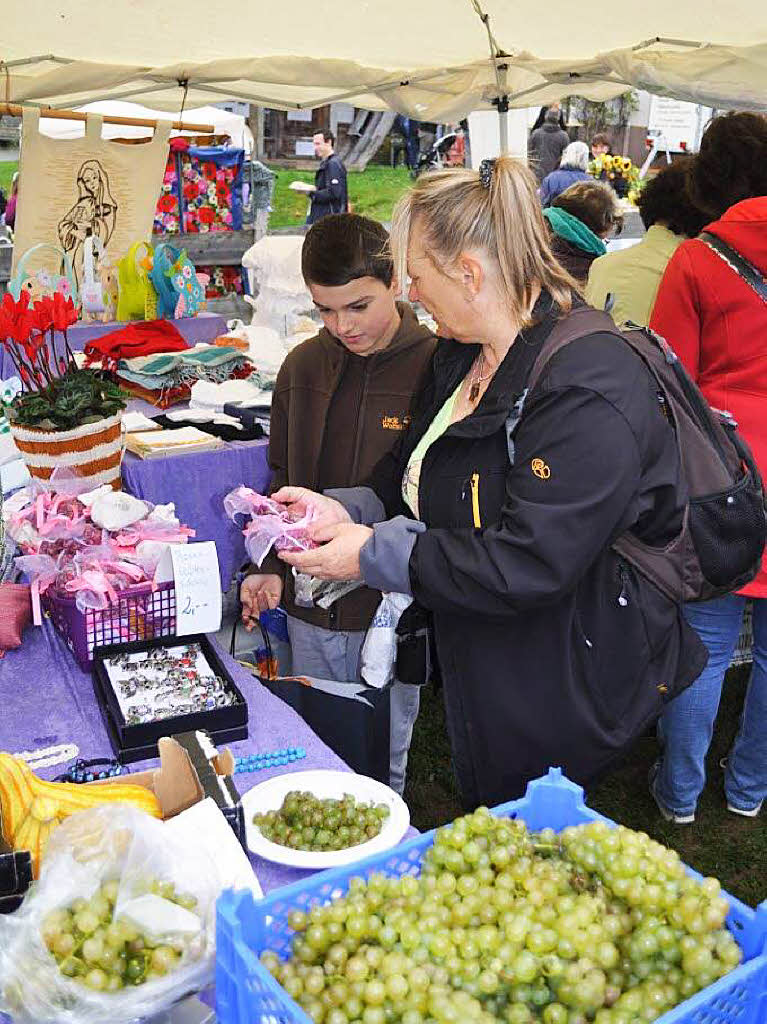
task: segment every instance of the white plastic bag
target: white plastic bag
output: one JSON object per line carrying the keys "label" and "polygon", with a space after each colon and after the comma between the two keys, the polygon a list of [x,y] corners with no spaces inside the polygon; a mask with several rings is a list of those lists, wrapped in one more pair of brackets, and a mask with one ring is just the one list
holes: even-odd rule
{"label": "white plastic bag", "polygon": [[403,613],[412,602],[412,596],[399,593],[384,593],[368,630],[361,650],[360,661],[360,675],[367,685],[380,690],[395,681],[397,646],[396,629]]}
{"label": "white plastic bag", "polygon": [[[162,1012],[183,996],[206,986],[213,978],[215,962],[215,904],[222,883],[210,852],[189,846],[160,821],[126,804],[106,804],[71,816],[53,832],[39,878],[16,913],[0,916],[0,1009],[10,1014],[16,1024],[126,1024]],[[136,903],[150,888],[164,885],[187,904],[187,916],[176,912],[182,909],[162,897],[155,897],[142,920],[152,920],[152,943],[176,946],[184,952],[167,974],[111,992],[97,991],[64,975],[42,937],[44,925],[48,938],[63,934],[51,919],[52,912],[69,908],[77,900],[87,901],[101,920],[124,921],[142,911]],[[110,905],[98,904],[100,886],[118,881],[113,912]],[[80,931],[72,933],[82,951]],[[166,930],[171,920],[174,934]]]}

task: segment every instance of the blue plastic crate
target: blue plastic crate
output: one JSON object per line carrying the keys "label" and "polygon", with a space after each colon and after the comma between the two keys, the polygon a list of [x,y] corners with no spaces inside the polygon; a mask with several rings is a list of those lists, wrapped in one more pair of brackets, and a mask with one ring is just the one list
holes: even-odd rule
{"label": "blue plastic crate", "polygon": [[[419,874],[423,852],[432,844],[434,831],[417,837],[389,851],[343,867],[322,872],[309,879],[277,890],[258,902],[250,892],[224,892],[217,904],[216,1008],[219,1024],[313,1024],[257,959],[267,947],[287,958],[294,935],[287,923],[288,914],[296,908],[305,911],[346,893],[350,877],[380,872],[396,877]],[[721,980],[659,1018],[656,1024],[767,1024],[767,900],[755,911],[728,894],[723,893],[731,907],[726,923],[744,952],[744,963]],[[548,826],[559,832],[566,827],[600,820],[614,826],[613,822],[584,805],[582,788],[563,777],[560,769],[554,768],[545,776],[530,783],[524,798],[495,807],[493,815],[521,818],[533,832]],[[701,877],[689,868],[690,875]]]}

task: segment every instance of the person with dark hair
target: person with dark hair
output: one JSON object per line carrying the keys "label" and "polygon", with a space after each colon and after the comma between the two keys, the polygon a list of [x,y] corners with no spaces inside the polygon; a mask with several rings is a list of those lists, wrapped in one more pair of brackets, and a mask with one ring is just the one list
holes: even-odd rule
{"label": "person with dark hair", "polygon": [[3,218],[3,222],[12,232],[15,226],[17,199],[18,195],[19,177],[19,172],[17,171],[13,174],[11,186],[11,194],[7,201],[4,212]]}
{"label": "person with dark hair", "polygon": [[348,208],[347,173],[344,164],[334,151],[335,137],[331,130],[323,130],[314,134],[313,141],[315,155],[321,162],[315,176],[314,188],[310,195],[311,204],[306,223],[310,225],[327,215],[345,213]]}
{"label": "person with dark hair", "polygon": [[690,201],[686,185],[688,172],[694,157],[678,158],[663,169],[645,185],[638,199],[639,212],[646,231],[642,240],[629,248],[598,257],[591,265],[585,295],[587,302],[602,310],[609,304],[611,314],[617,325],[629,321],[644,326],[648,324],[662,276],[670,259],[684,239],[694,237],[703,229],[708,217]]}
{"label": "person with dark hair", "polygon": [[[325,326],[317,336],[297,346],[288,355],[279,372],[272,401],[269,452],[273,491],[287,485],[324,489],[360,485],[396,443],[407,425],[411,402],[429,364],[436,342],[427,328],[420,325],[408,304],[395,301],[398,290],[386,230],[377,222],[351,213],[323,217],[308,230],[302,249],[302,274]],[[243,582],[241,592],[245,625],[252,629],[251,619],[282,602],[287,613],[294,674],[364,686],[358,675],[361,646],[382,594],[363,586],[335,602],[329,610],[297,603],[295,577],[278,558],[271,556]],[[377,775],[375,751],[390,744],[389,770],[381,780],[402,793],[408,749],[419,702],[419,687],[396,681],[390,691],[390,732],[385,738],[370,736],[368,761],[340,746],[313,721],[311,726],[358,772]]]}
{"label": "person with dark hair", "polygon": [[614,230],[620,231],[623,222],[622,215],[613,191],[600,183],[590,180],[575,183],[556,197],[552,205],[543,211],[551,232],[551,249],[558,261],[575,279],[581,286],[585,285],[591,265],[596,258],[605,254],[607,250],[603,240]]}
{"label": "person with dark hair", "polygon": [[528,161],[540,185],[544,178],[559,166],[562,155],[570,140],[566,131],[560,127],[560,119],[561,115],[558,107],[549,107],[545,114],[543,125],[531,132],[528,143]]}
{"label": "person with dark hair", "polygon": [[563,112],[559,103],[555,103],[548,105],[543,105],[540,109],[535,121],[531,128],[531,132],[543,126],[546,116],[547,111],[552,110],[556,110],[558,115],[558,122],[559,126],[564,132],[567,128]]}
{"label": "person with dark hair", "polygon": [[610,153],[611,146],[609,138],[605,133],[596,133],[592,138],[590,146],[592,157],[596,159],[601,156],[604,156]]}
{"label": "person with dark hair", "polygon": [[[732,414],[751,449],[763,478],[767,472],[767,302],[764,296],[764,280],[767,275],[767,118],[744,111],[715,118],[704,133],[699,151],[688,171],[688,189],[691,199],[713,219],[701,237],[683,242],[673,254],[660,285],[649,325],[670,343],[712,406]],[[705,783],[705,759],[713,733],[724,677],[738,641],[747,600],[752,599],[753,665],[740,725],[724,769],[724,789],[729,812],[748,817],[757,816],[767,795],[767,554],[759,575],[739,593],[686,607],[686,617],[699,633],[710,654],[707,667],[689,691],[671,704],[661,720],[663,753],[650,784],[662,815],[680,825],[694,820],[698,798]]]}

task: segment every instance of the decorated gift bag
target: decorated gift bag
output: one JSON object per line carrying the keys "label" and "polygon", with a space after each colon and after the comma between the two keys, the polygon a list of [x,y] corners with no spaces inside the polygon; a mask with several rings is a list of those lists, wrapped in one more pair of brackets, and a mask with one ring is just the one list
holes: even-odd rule
{"label": "decorated gift bag", "polygon": [[115,321],[118,302],[118,273],[116,265],[106,253],[100,239],[89,236],[86,240],[84,255],[84,278],[81,290],[82,319],[86,321],[99,320],[104,323]]}
{"label": "decorated gift bag", "polygon": [[184,250],[179,250],[168,243],[161,243],[155,250],[151,276],[151,280],[157,294],[157,316],[164,318],[179,318],[195,316],[205,305],[205,289],[208,279],[207,275],[197,274],[194,266]]}
{"label": "decorated gift bag", "polygon": [[[161,189],[171,127],[169,121],[158,124],[151,141],[141,145],[126,145],[102,138],[103,118],[89,113],[83,137],[63,140],[50,138],[39,131],[40,109],[24,107],[18,203],[15,231],[16,271],[20,256],[37,243],[45,242],[63,249],[71,262],[78,291],[83,281],[86,240],[91,237],[100,241],[106,253],[114,259],[125,254],[135,241],[150,239],[156,198]],[[26,265],[29,273],[44,264],[42,252],[40,263],[35,258]]]}
{"label": "decorated gift bag", "polygon": [[[50,297],[57,293],[61,294],[65,299],[70,298],[77,305],[78,293],[71,262],[66,252],[58,246],[44,242],[36,244],[29,249],[17,260],[15,272],[8,284],[8,290],[16,301],[24,290],[29,294],[30,305],[45,297]],[[29,269],[33,263],[38,269]]]}
{"label": "decorated gift bag", "polygon": [[133,320],[155,320],[158,316],[157,294],[150,278],[150,273],[153,263],[153,247],[145,242],[136,242],[130,248],[127,254],[120,259],[117,265],[118,285],[117,319],[122,322]]}

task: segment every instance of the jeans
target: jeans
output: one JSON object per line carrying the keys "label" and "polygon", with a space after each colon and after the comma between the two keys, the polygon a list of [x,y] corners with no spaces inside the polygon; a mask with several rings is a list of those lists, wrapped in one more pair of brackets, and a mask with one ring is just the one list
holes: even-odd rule
{"label": "jeans", "polygon": [[[291,644],[293,664],[292,671],[294,675],[305,675],[342,682],[360,682],[359,669],[361,648],[366,635],[364,631],[331,631],[288,616],[288,630]],[[419,711],[420,687],[395,681],[390,688],[389,786],[401,795],[404,791],[407,760],[414,724]]]}
{"label": "jeans", "polygon": [[[694,814],[698,798],[705,784],[705,759],[711,741],[725,674],[731,662],[741,628],[746,598],[734,594],[711,601],[687,605],[683,611],[687,620],[698,633],[709,652],[709,662],[698,679],[668,705],[659,723],[659,738],[664,749],[654,785],[656,796],[668,809],[679,815]],[[725,792],[728,804],[743,810],[753,810],[767,797],[767,599],[754,599],[753,604],[753,664],[739,729],[729,755],[725,771]]]}

